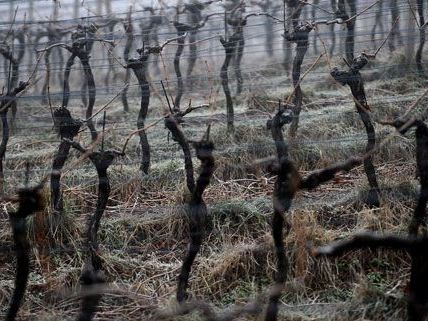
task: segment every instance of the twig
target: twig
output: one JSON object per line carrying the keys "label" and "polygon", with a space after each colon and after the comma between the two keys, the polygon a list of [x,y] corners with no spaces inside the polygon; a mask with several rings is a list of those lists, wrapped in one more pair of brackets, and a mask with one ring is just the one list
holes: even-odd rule
{"label": "twig", "polygon": [[132,132],[128,135],[122,148],[122,153],[125,153],[127,146],[129,142],[132,137],[133,136],[137,134],[142,131],[145,131],[155,126],[165,118],[163,117],[159,119],[145,127],[134,131]]}
{"label": "twig", "polygon": [[297,83],[294,87],[292,92],[291,92],[286,101],[286,104],[289,104],[295,92],[297,87],[300,85],[303,80],[313,69],[318,63],[319,61],[326,53],[321,53],[317,58],[312,64],[306,72],[300,78]]}
{"label": "twig", "polygon": [[391,35],[394,29],[394,28],[397,24],[399,20],[399,17],[397,17],[397,18],[392,26],[392,27],[389,32],[387,36],[383,41],[381,44],[373,54],[368,54],[364,52],[361,54],[369,58],[376,58],[377,55],[386,43],[389,38]]}
{"label": "twig", "polygon": [[107,108],[110,104],[126,90],[126,86],[129,84],[127,84],[112,98],[101,108],[90,117],[84,120],[84,122],[90,121],[91,120],[96,116],[102,111]]}
{"label": "twig", "polygon": [[356,19],[356,18],[364,13],[373,7],[382,0],[378,0],[376,1],[358,13],[348,19],[344,21],[344,23],[348,23],[351,22],[351,21]]}

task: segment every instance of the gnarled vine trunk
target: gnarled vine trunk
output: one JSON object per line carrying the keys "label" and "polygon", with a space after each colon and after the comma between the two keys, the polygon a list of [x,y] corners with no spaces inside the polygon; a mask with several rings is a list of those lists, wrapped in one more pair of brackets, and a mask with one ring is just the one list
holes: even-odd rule
{"label": "gnarled vine trunk", "polygon": [[[344,85],[348,85],[350,88],[355,101],[355,106],[365,127],[367,135],[367,139],[366,152],[369,153],[374,149],[376,142],[376,133],[370,117],[369,111],[370,109],[366,99],[364,84],[360,71],[368,62],[367,58],[360,56],[355,58],[350,66],[349,71],[342,71],[336,68],[331,71],[331,74],[335,80]],[[367,201],[368,205],[376,207],[380,206],[380,202],[379,197],[380,191],[373,162],[373,158],[371,154],[364,159],[364,168],[370,187],[370,189]]]}
{"label": "gnarled vine trunk", "polygon": [[147,137],[147,135],[144,129],[150,101],[150,87],[146,77],[147,67],[147,61],[149,56],[149,52],[144,52],[144,49],[140,49],[138,52],[140,53],[140,57],[137,59],[128,59],[127,69],[132,69],[135,75],[138,80],[141,91],[141,100],[140,109],[137,121],[137,127],[139,131],[140,143],[142,154],[140,169],[143,173],[148,174],[150,166],[150,146]]}
{"label": "gnarled vine trunk", "polygon": [[425,27],[424,6],[424,1],[422,0],[417,0],[417,10],[419,18],[419,29],[420,37],[418,49],[417,49],[415,58],[418,71],[421,75],[424,75],[424,69],[422,61],[423,51],[425,44],[425,31],[426,25]]}
{"label": "gnarled vine trunk", "polygon": [[[346,0],[345,4],[345,0],[338,0],[337,7],[338,9],[336,13],[336,17],[342,19],[346,22],[347,34],[345,42],[345,54],[346,58],[349,63],[354,59],[355,35],[355,18],[353,18],[356,14],[356,5],[355,0]],[[350,14],[348,15],[346,8],[346,3],[348,4]]]}
{"label": "gnarled vine trunk", "polygon": [[236,50],[234,62],[235,75],[237,83],[236,95],[238,96],[242,93],[243,87],[243,78],[241,69],[241,65],[244,52],[245,44],[245,40],[243,30],[242,28],[239,33],[239,39],[237,42],[236,46]]}
{"label": "gnarled vine trunk", "polygon": [[226,99],[227,121],[227,129],[229,133],[234,132],[234,111],[233,102],[229,86],[228,69],[231,61],[236,50],[236,48],[240,38],[240,33],[235,33],[227,40],[220,38],[220,40],[225,50],[225,58],[221,70],[220,74],[221,82]]}
{"label": "gnarled vine trunk", "polygon": [[293,120],[290,126],[289,133],[290,137],[296,137],[299,123],[299,119],[303,101],[303,93],[300,85],[301,67],[305,56],[308,50],[309,44],[309,34],[312,29],[312,25],[308,24],[303,24],[295,27],[291,32],[287,32],[285,36],[288,41],[296,43],[296,53],[293,62],[292,75],[292,79],[294,88],[293,105]]}
{"label": "gnarled vine trunk", "polygon": [[4,185],[3,187],[4,179],[4,171],[3,164],[5,156],[10,135],[9,131],[10,131],[7,115],[9,108],[13,109],[14,108],[16,109],[17,102],[16,101],[16,96],[21,92],[27,88],[28,84],[27,82],[20,82],[17,88],[11,89],[10,87],[5,95],[0,96],[0,116],[2,123],[2,139],[0,145],[0,194],[4,193]]}
{"label": "gnarled vine trunk", "polygon": [[177,295],[177,302],[183,302],[187,296],[186,291],[188,287],[188,282],[192,265],[201,247],[205,232],[206,220],[208,214],[207,207],[203,198],[203,194],[206,188],[209,184],[214,171],[215,165],[214,158],[212,154],[214,147],[213,143],[207,139],[193,144],[196,151],[196,155],[201,163],[201,170],[194,189],[188,206],[188,210],[190,237],[190,241],[187,254],[183,262],[178,280]]}
{"label": "gnarled vine trunk", "polygon": [[185,40],[183,36],[187,31],[186,25],[179,23],[175,22],[174,25],[177,31],[177,36],[179,37],[177,40],[177,49],[174,58],[174,69],[176,74],[177,84],[177,89],[176,96],[174,102],[174,108],[179,110],[180,108],[181,99],[184,93],[184,85],[181,72],[180,65],[180,61],[182,53],[183,53]]}
{"label": "gnarled vine trunk", "polygon": [[287,278],[288,262],[285,251],[284,240],[284,228],[287,228],[286,235],[288,234],[288,223],[285,214],[290,208],[296,193],[302,189],[311,190],[334,178],[336,173],[343,171],[348,171],[361,163],[361,158],[352,158],[342,163],[328,167],[310,174],[306,178],[302,178],[294,164],[288,157],[288,145],[285,141],[282,132],[282,127],[293,119],[290,116],[284,115],[284,110],[281,105],[279,110],[273,119],[267,122],[277,150],[277,158],[269,165],[269,169],[276,177],[273,195],[273,207],[274,211],[272,223],[272,236],[274,241],[277,264],[277,273],[275,279],[276,286],[279,290],[275,291],[270,295],[265,317],[265,321],[276,321],[278,316],[279,304],[281,293]]}
{"label": "gnarled vine trunk", "polygon": [[[129,12],[128,15],[128,20],[126,24],[125,23],[126,42],[123,55],[125,63],[128,63],[129,59],[129,54],[133,44],[133,28],[131,16],[131,12]],[[129,112],[128,95],[130,76],[131,78],[131,72],[129,68],[126,68],[126,72],[125,79],[126,86],[122,92],[121,95],[121,99],[124,109],[125,112]]]}
{"label": "gnarled vine trunk", "polygon": [[19,190],[18,193],[19,206],[16,213],[10,213],[9,219],[12,227],[12,231],[15,249],[16,263],[15,286],[6,316],[6,321],[13,321],[15,320],[24,297],[30,271],[30,253],[31,247],[28,238],[27,218],[43,208],[42,186],[40,185],[34,188],[27,188]]}
{"label": "gnarled vine trunk", "polygon": [[[100,284],[105,282],[102,273],[102,261],[99,254],[98,233],[102,217],[106,208],[111,190],[109,178],[107,170],[117,156],[124,156],[123,152],[119,152],[114,150],[89,151],[76,142],[65,139],[70,145],[81,153],[88,155],[96,170],[98,177],[98,193],[96,209],[94,214],[89,218],[87,226],[85,243],[86,245],[85,253],[87,259],[80,278],[83,285],[90,289],[93,285]],[[82,298],[81,309],[77,320],[84,321],[92,320],[98,308],[98,304],[101,298],[101,294],[97,293],[95,294],[87,294]]]}
{"label": "gnarled vine trunk", "polygon": [[[65,163],[68,157],[71,146],[68,141],[62,139],[65,138],[71,140],[73,140],[78,133],[82,124],[80,121],[73,119],[65,104],[63,107],[57,109],[53,111],[54,124],[60,136],[61,140],[56,153],[52,164],[51,181],[51,200],[54,213],[63,214],[64,206],[60,183],[62,170]],[[64,75],[64,83],[68,82],[68,77]],[[65,99],[66,91],[64,91],[63,102]],[[65,75],[69,69],[70,68],[65,68]],[[67,86],[65,83],[64,85],[65,89]]]}
{"label": "gnarled vine trunk", "polygon": [[209,139],[209,128],[205,137],[199,142],[193,143],[196,153],[197,158],[201,161],[201,172],[195,184],[192,158],[189,143],[181,129],[180,124],[182,115],[176,113],[165,118],[165,125],[171,133],[173,138],[181,147],[184,155],[186,178],[186,184],[191,195],[191,199],[187,204],[187,213],[189,220],[190,240],[187,252],[182,264],[181,270],[178,278],[177,297],[177,301],[181,303],[186,300],[187,296],[188,281],[193,263],[201,247],[205,229],[207,213],[207,208],[203,198],[203,194],[211,179],[214,169],[214,158],[212,154],[214,147],[213,143]]}

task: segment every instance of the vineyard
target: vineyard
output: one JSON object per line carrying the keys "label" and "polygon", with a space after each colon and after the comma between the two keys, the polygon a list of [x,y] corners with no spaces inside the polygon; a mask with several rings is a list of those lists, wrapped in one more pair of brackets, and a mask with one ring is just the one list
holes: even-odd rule
{"label": "vineyard", "polygon": [[180,0],[176,1],[62,0],[0,0],[2,19],[0,23],[0,114],[1,122],[0,165],[0,320],[196,320],[219,321],[246,320],[399,320],[428,321],[428,248],[426,208],[428,200],[428,55],[425,44],[428,14],[428,0]]}

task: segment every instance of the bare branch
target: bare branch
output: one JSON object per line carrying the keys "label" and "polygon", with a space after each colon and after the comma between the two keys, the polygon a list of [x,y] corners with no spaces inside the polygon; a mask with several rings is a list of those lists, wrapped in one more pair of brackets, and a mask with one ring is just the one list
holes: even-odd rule
{"label": "bare branch", "polygon": [[349,240],[343,240],[334,242],[326,246],[312,249],[312,254],[315,256],[332,256],[337,257],[352,251],[366,248],[375,249],[383,247],[407,251],[411,251],[414,247],[415,242],[414,239],[404,238],[392,235],[383,236],[370,232],[369,232],[356,235]]}

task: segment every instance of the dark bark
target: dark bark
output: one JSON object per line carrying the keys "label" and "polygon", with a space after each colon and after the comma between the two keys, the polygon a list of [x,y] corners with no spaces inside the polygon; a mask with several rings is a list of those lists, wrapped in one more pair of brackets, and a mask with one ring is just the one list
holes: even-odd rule
{"label": "dark bark", "polygon": [[[188,79],[190,79],[197,57],[197,48],[195,44],[191,44],[195,41],[198,30],[205,26],[209,18],[216,14],[207,15],[203,19],[201,10],[211,3],[209,0],[207,3],[198,5],[198,4],[185,4],[185,10],[188,10],[191,14],[190,24],[180,23],[178,20],[174,21],[174,26],[176,30],[178,38],[177,41],[178,45],[174,59],[174,65],[177,81],[177,91],[174,103],[174,108],[179,110],[180,108],[181,99],[184,93],[184,84],[180,67],[180,61],[182,53],[183,53],[185,40],[183,36],[187,33],[190,35],[190,53],[188,69],[186,74]],[[194,11],[199,12],[199,14],[194,12]]]}
{"label": "dark bark", "polygon": [[[47,105],[48,103],[48,82],[50,78],[49,75],[45,78],[45,80],[42,89],[42,103],[43,105]],[[52,50],[53,49],[50,49],[45,52],[44,59],[45,65],[47,70],[50,70],[50,58]]]}
{"label": "dark bark", "polygon": [[290,127],[289,132],[290,137],[294,137],[296,135],[299,121],[299,117],[301,109],[303,96],[300,85],[300,75],[301,65],[308,48],[309,42],[309,34],[313,27],[310,23],[303,24],[299,23],[300,17],[304,4],[297,1],[287,1],[283,3],[286,4],[289,12],[289,19],[286,19],[284,23],[284,37],[288,44],[289,42],[291,49],[291,43],[296,43],[296,54],[293,61],[292,76],[294,91],[293,104],[294,102],[293,112],[294,118]]}
{"label": "dark bark", "polygon": [[292,78],[294,89],[293,106],[293,120],[290,127],[289,132],[290,137],[294,137],[296,136],[299,123],[299,119],[303,101],[303,95],[300,84],[301,68],[303,61],[308,49],[309,43],[309,33],[312,31],[313,27],[311,24],[302,24],[295,26],[292,30],[286,31],[285,36],[287,41],[296,43],[296,53],[293,62],[292,74]]}
{"label": "dark bark", "polygon": [[[99,303],[102,297],[101,293],[89,294],[82,296],[81,305],[79,313],[76,319],[78,321],[91,321],[94,317],[97,311]],[[90,291],[94,288],[96,293],[99,289],[95,286],[105,283],[105,279],[103,273],[100,271],[96,271],[92,265],[88,263],[84,267],[80,277],[83,291]]]}
{"label": "dark bark", "polygon": [[95,104],[96,94],[96,89],[94,77],[89,62],[89,57],[83,58],[79,57],[81,62],[83,66],[83,70],[85,74],[88,88],[88,102],[86,112],[86,118],[90,120],[87,121],[87,125],[90,130],[92,141],[96,141],[98,134],[91,118],[93,112],[93,108]]}
{"label": "dark bark", "polygon": [[[96,168],[98,176],[98,194],[95,214],[89,218],[90,219],[87,230],[87,239],[88,243],[87,245],[91,254],[92,265],[96,271],[101,270],[102,266],[99,254],[98,232],[102,216],[106,208],[111,189],[106,166],[110,165],[113,160],[114,155],[110,155],[103,153],[99,155],[94,155],[90,158]],[[102,162],[108,162],[109,165],[103,165]]]}
{"label": "dark bark", "polygon": [[228,70],[229,66],[234,54],[235,54],[236,48],[240,38],[240,33],[235,33],[229,38],[231,39],[226,40],[221,37],[220,40],[225,50],[225,58],[223,64],[221,68],[220,76],[223,89],[226,99],[227,121],[227,130],[229,133],[234,131],[234,111],[233,102],[229,86]]}
{"label": "dark bark", "polygon": [[415,58],[418,71],[420,75],[424,75],[424,69],[422,61],[423,51],[425,43],[425,30],[426,26],[424,26],[425,24],[424,9],[424,1],[422,0],[417,0],[417,10],[419,18],[419,26],[421,26],[419,29],[420,35],[420,39],[418,48],[416,54],[416,58]]}
{"label": "dark bark", "polygon": [[394,126],[403,136],[411,127],[416,127],[416,173],[420,181],[420,192],[411,222],[409,226],[409,236],[418,236],[420,226],[426,226],[426,208],[428,201],[428,127],[423,121],[415,120],[406,121],[400,118],[387,124]]}
{"label": "dark bark", "polygon": [[[345,162],[324,169],[310,174],[307,178],[302,178],[299,173],[293,162],[288,159],[288,145],[285,141],[282,132],[282,127],[291,121],[291,117],[284,114],[284,108],[280,105],[279,110],[273,119],[269,121],[267,125],[270,130],[277,149],[277,159],[270,166],[270,171],[277,176],[275,183],[273,197],[273,207],[274,211],[272,223],[272,234],[274,242],[277,262],[277,273],[275,279],[276,287],[282,289],[287,279],[288,261],[285,251],[283,238],[288,235],[289,226],[285,214],[290,208],[295,195],[298,190],[303,189],[311,190],[328,181],[334,178],[336,173],[342,171],[348,171],[360,164],[362,160],[358,158],[352,158]],[[270,321],[277,321],[279,299],[282,291],[277,291],[270,296],[266,313],[265,320]],[[284,236],[284,227],[286,230]]]}
{"label": "dark bark", "polygon": [[178,278],[177,297],[177,302],[182,302],[188,297],[187,293],[188,283],[192,265],[200,249],[204,237],[207,214],[207,207],[203,198],[203,194],[206,188],[209,184],[215,168],[215,164],[213,154],[214,146],[207,136],[207,140],[202,140],[193,144],[196,151],[196,155],[201,163],[201,170],[194,189],[192,193],[191,199],[188,205],[188,210],[190,237],[190,242],[188,246],[188,250],[185,258],[183,262],[180,274]]}
{"label": "dark bark", "polygon": [[426,278],[428,271],[428,256],[426,251],[428,244],[428,237],[423,237],[417,238],[411,237],[405,238],[392,235],[381,236],[373,233],[358,234],[349,240],[338,241],[326,246],[315,249],[313,252],[316,256],[323,256],[336,257],[355,250],[368,248],[374,250],[380,248],[388,248],[394,250],[404,251],[409,253],[411,258],[411,271],[410,280],[408,288],[408,321],[424,321],[428,316],[428,278]]}
{"label": "dark bark", "polygon": [[245,11],[245,4],[241,4],[231,11],[227,17],[226,21],[228,25],[232,27],[233,31],[233,35],[232,38],[236,38],[235,50],[233,54],[233,61],[235,76],[237,83],[236,95],[238,96],[242,93],[243,81],[241,66],[245,45],[244,28],[247,24],[247,20],[250,16],[254,16],[251,14],[244,16],[242,15]]}
{"label": "dark bark", "polygon": [[[330,56],[333,56],[335,50],[336,42],[335,24],[331,24],[330,27],[330,33],[331,43],[329,51]],[[337,9],[337,1],[335,0],[330,0],[331,8],[332,8],[335,13]]]}
{"label": "dark bark", "polygon": [[[45,30],[39,32],[36,43],[43,37],[47,37],[48,41],[47,42],[47,46],[49,46],[62,41],[60,40],[70,31],[66,30],[62,30],[58,27],[56,27],[52,24],[48,24]],[[44,82],[42,89],[42,103],[47,105],[48,101],[47,92],[49,79],[47,77]],[[54,49],[47,50],[45,54],[45,62],[46,66],[49,66],[52,53],[57,48],[52,48]],[[59,81],[63,82],[62,75],[63,57],[61,53],[59,53],[59,63],[60,68],[59,73]],[[59,52],[59,50],[56,51]]]}
{"label": "dark bark", "polygon": [[[107,90],[107,93],[110,93],[110,77],[113,82],[116,78],[117,74],[114,67],[115,60],[114,55],[115,55],[114,50],[114,48],[111,48],[111,53],[109,54],[107,59],[108,63],[108,67],[107,72],[104,78],[104,84]],[[108,30],[109,34],[107,38],[108,39],[114,40],[114,32],[115,24],[112,24],[108,26]]]}
{"label": "dark bark", "polygon": [[283,43],[284,57],[283,66],[287,73],[287,75],[289,75],[292,63],[291,61],[292,59],[292,48],[291,43],[284,38],[283,39]]}
{"label": "dark bark", "polygon": [[[51,176],[51,200],[54,213],[62,214],[64,207],[60,184],[62,169],[68,157],[70,149],[70,144],[66,141],[62,140],[62,138],[66,138],[72,141],[78,133],[82,124],[80,121],[73,119],[66,106],[61,108],[56,109],[53,114],[54,124],[61,138],[61,141],[58,147],[58,150],[53,160]],[[67,79],[66,75],[63,79]],[[66,68],[65,74],[67,72]]]}
{"label": "dark bark", "polygon": [[25,42],[25,35],[23,30],[19,30],[18,32],[14,33],[14,39],[15,37],[18,41],[18,45],[16,49],[15,48],[16,54],[16,58],[15,56],[16,63],[13,63],[14,66],[12,71],[11,78],[11,88],[18,86],[19,74],[19,66],[24,58],[25,52],[26,43]]}
{"label": "dark bark", "polygon": [[241,64],[243,56],[245,45],[245,40],[243,32],[243,28],[239,34],[239,39],[236,45],[236,52],[234,62],[235,76],[237,81],[237,85],[236,94],[238,96],[242,93],[243,85],[243,78],[241,68]]}
{"label": "dark bark", "polygon": [[417,173],[419,177],[421,187],[420,188],[420,192],[417,204],[412,221],[409,227],[409,235],[418,235],[418,231],[420,226],[426,226],[426,208],[428,200],[428,129],[426,125],[422,122],[417,122],[416,137],[416,151]]}
{"label": "dark bark", "polygon": [[[342,0],[338,0],[337,5],[336,17],[346,21],[347,34],[345,42],[345,55],[348,62],[350,62],[354,59],[355,33],[355,18],[351,19],[350,18],[356,15],[356,5],[355,0]],[[349,7],[349,16],[346,9],[346,8],[346,2]]]}
{"label": "dark bark", "polygon": [[[274,240],[275,252],[277,263],[277,272],[275,278],[275,282],[278,288],[282,289],[287,279],[288,265],[288,260],[285,252],[285,248],[283,239],[284,235],[284,228],[286,228],[286,236],[288,233],[288,223],[283,214],[290,209],[292,200],[297,189],[293,189],[294,184],[290,180],[296,178],[291,176],[291,172],[296,173],[297,171],[292,163],[288,159],[288,145],[283,138],[282,127],[292,120],[284,116],[284,111],[281,107],[273,119],[267,124],[271,131],[272,137],[275,143],[277,151],[277,159],[279,167],[276,172],[277,176],[274,187],[273,202],[273,206],[274,212],[272,222],[272,235]],[[266,321],[273,321],[277,320],[279,299],[280,299],[282,291],[278,292],[270,296],[265,318]]]}
{"label": "dark bark", "polygon": [[192,74],[197,58],[197,46],[194,42],[196,41],[197,37],[197,31],[195,30],[196,31],[191,31],[189,34],[189,44],[190,42],[189,50],[188,67],[186,72],[187,86],[189,91],[191,91],[192,90],[194,81],[192,79]]}
{"label": "dark bark", "polygon": [[[88,104],[88,94],[87,96],[88,88],[88,82],[86,78],[83,78],[82,81],[80,89],[81,98],[82,104],[84,108],[87,108]],[[83,69],[83,66],[82,67]]]}
{"label": "dark bark", "polygon": [[0,96],[0,115],[2,123],[2,139],[0,145],[0,193],[3,193],[3,187],[4,177],[3,164],[6,152],[8,140],[9,140],[9,130],[10,130],[7,117],[7,113],[9,109],[16,108],[17,103],[16,102],[16,96],[21,92],[27,88],[28,84],[27,82],[20,82],[17,88],[11,89],[10,87],[6,94],[7,95]]}
{"label": "dark bark", "polygon": [[[95,213],[89,218],[87,227],[86,238],[86,254],[87,260],[81,274],[80,280],[86,290],[90,290],[93,285],[104,283],[104,278],[102,272],[102,261],[99,252],[98,233],[102,217],[107,205],[111,189],[107,170],[117,156],[123,156],[123,153],[113,150],[89,151],[82,147],[79,143],[65,139],[71,146],[83,154],[87,154],[96,169],[98,177],[98,195]],[[86,295],[82,298],[81,309],[77,321],[87,321],[92,320],[98,308],[98,305],[102,295],[100,293]]]}
{"label": "dark bark", "polygon": [[31,247],[28,238],[27,218],[43,208],[42,186],[38,186],[34,188],[26,188],[18,191],[19,200],[19,207],[16,213],[10,213],[10,217],[9,217],[12,228],[16,259],[16,264],[15,285],[14,290],[6,316],[6,321],[11,321],[15,320],[25,294],[30,268],[30,253]]}
{"label": "dark bark", "polygon": [[124,153],[113,150],[89,151],[84,148],[78,143],[67,139],[63,139],[67,142],[74,148],[83,154],[86,154],[96,169],[98,177],[98,195],[96,209],[94,215],[91,216],[88,222],[86,237],[86,248],[87,256],[95,272],[102,270],[102,263],[99,255],[98,232],[102,216],[106,208],[111,189],[110,187],[110,183],[107,171],[109,166],[112,164],[116,157],[123,156]]}
{"label": "dark bark", "polygon": [[174,108],[179,110],[180,108],[181,99],[184,93],[184,85],[181,72],[180,65],[180,61],[184,48],[185,39],[182,37],[185,33],[189,31],[188,26],[177,22],[175,22],[174,25],[177,31],[177,36],[182,38],[177,39],[177,49],[174,58],[174,69],[176,74],[177,82],[177,91],[176,96],[174,102]]}
{"label": "dark bark", "polygon": [[192,90],[193,86],[192,75],[193,71],[197,58],[197,45],[193,43],[197,40],[198,30],[203,26],[204,26],[209,16],[203,17],[202,11],[212,3],[212,1],[209,1],[205,3],[192,3],[184,4],[184,11],[188,11],[188,18],[189,24],[194,27],[189,33],[189,50],[188,67],[186,73],[186,79],[188,90]]}
{"label": "dark bark", "polygon": [[284,137],[282,130],[283,126],[291,122],[292,118],[290,115],[284,115],[284,111],[283,106],[280,105],[279,110],[272,120],[267,121],[267,127],[271,132],[272,137],[274,141],[277,153],[278,160],[284,159],[288,158],[288,144],[285,142]]}
{"label": "dark bark", "polygon": [[[72,34],[72,46],[67,48],[70,52],[78,57],[82,65],[84,76],[81,87],[81,97],[83,105],[86,107],[86,117],[88,119],[87,125],[91,134],[92,141],[96,141],[98,134],[91,118],[96,97],[96,89],[95,82],[91,67],[89,62],[90,56],[95,40],[96,33],[100,26],[92,24],[87,26],[78,25],[76,30]],[[104,25],[108,27],[108,24]]]}
{"label": "dark bark", "polygon": [[63,97],[62,106],[63,108],[67,108],[68,106],[70,94],[70,88],[69,81],[70,77],[71,69],[74,64],[76,55],[74,54],[70,54],[72,55],[68,58],[64,72],[63,83]]}
{"label": "dark bark", "polygon": [[[8,142],[10,135],[9,130],[10,130],[7,117],[7,111],[5,112],[1,112],[0,115],[2,123],[2,138],[0,146],[0,179],[3,185],[4,180],[4,173],[3,164],[6,152]],[[1,195],[3,192],[3,186],[2,187],[1,185],[2,190],[0,191]]]}
{"label": "dark bark", "polygon": [[[128,63],[129,58],[129,54],[133,44],[133,28],[131,16],[131,15],[130,11],[128,15],[128,20],[126,24],[125,23],[126,42],[123,55],[124,57],[125,63]],[[128,94],[129,84],[131,73],[129,69],[130,68],[126,68],[126,72],[125,79],[126,86],[122,93],[121,94],[121,98],[124,109],[125,112],[129,112],[129,106],[127,96]]]}
{"label": "dark bark", "polygon": [[82,122],[72,118],[71,114],[67,108],[69,103],[70,91],[69,81],[71,70],[75,60],[76,54],[72,53],[70,57],[68,58],[64,72],[63,83],[63,94],[62,107],[54,110],[53,117],[55,127],[61,139],[57,152],[54,157],[51,175],[51,203],[55,214],[62,214],[64,209],[63,198],[61,191],[61,187],[60,183],[61,179],[61,173],[64,165],[68,157],[70,149],[70,145],[67,141],[61,140],[64,138],[71,140],[77,135],[80,129]]}
{"label": "dark bark", "polygon": [[[9,91],[18,86],[19,74],[19,66],[23,59],[25,52],[25,38],[24,34],[22,30],[17,32],[13,32],[12,41],[18,39],[19,44],[17,50],[12,44],[12,48],[6,44],[2,44],[0,47],[0,53],[5,59],[5,63],[8,64],[8,68],[5,70],[11,69],[7,79],[7,90]],[[12,113],[12,125],[13,127],[16,117],[17,109],[15,104],[11,104],[10,108]]]}
{"label": "dark bark", "polygon": [[181,303],[188,297],[187,293],[188,283],[192,265],[200,249],[204,235],[207,213],[207,208],[203,198],[203,194],[211,179],[214,169],[214,159],[212,154],[214,147],[213,143],[209,139],[209,129],[203,139],[199,142],[193,143],[196,153],[197,158],[201,161],[201,171],[196,184],[194,178],[193,165],[189,142],[186,138],[179,124],[183,122],[183,116],[192,110],[190,108],[183,113],[179,112],[170,115],[165,118],[165,126],[171,132],[173,140],[181,146],[184,156],[186,179],[186,184],[188,189],[191,194],[191,198],[187,205],[187,212],[189,220],[190,240],[187,253],[184,259],[178,279],[177,296],[177,301]]}
{"label": "dark bark", "polygon": [[172,115],[165,118],[165,125],[167,129],[171,132],[173,140],[177,142],[183,150],[185,167],[186,179],[186,184],[190,193],[194,190],[195,186],[193,167],[190,145],[187,140],[179,125],[182,118]]}
{"label": "dark bark", "polygon": [[[368,112],[370,109],[366,99],[364,87],[364,82],[360,73],[360,71],[368,62],[367,58],[363,56],[359,56],[354,59],[348,71],[342,71],[336,68],[331,71],[331,74],[335,80],[344,85],[348,85],[350,88],[355,101],[356,108],[364,124],[367,135],[367,139],[366,152],[370,153],[376,145],[376,133]],[[371,189],[370,190],[367,202],[368,205],[376,207],[380,206],[379,196],[380,192],[379,186],[377,181],[375,169],[372,161],[373,157],[370,155],[364,159],[364,167],[368,180]]]}
{"label": "dark bark", "polygon": [[154,33],[156,33],[156,28],[161,25],[162,25],[163,21],[163,19],[161,15],[157,15],[152,7],[144,7],[143,11],[151,13],[147,23],[144,23],[145,18],[140,24],[140,27],[142,35],[142,41],[146,46],[150,46],[157,45],[157,42],[156,42]]}
{"label": "dark bark", "polygon": [[375,15],[375,21],[372,28],[371,33],[371,40],[374,51],[375,50],[377,49],[376,37],[376,33],[377,34],[383,35],[384,31],[383,20],[383,2],[382,0],[378,3]]}
{"label": "dark bark", "polygon": [[70,145],[66,142],[62,141],[58,147],[58,150],[54,158],[52,166],[51,181],[51,195],[52,205],[55,213],[62,213],[64,208],[63,198],[62,196],[60,184],[61,174],[62,169],[69,154],[70,149]]}
{"label": "dark bark", "polygon": [[[317,56],[319,54],[318,45],[318,41],[317,43],[318,37],[318,31],[319,30],[315,29],[313,37],[313,41],[312,44],[314,52]],[[313,6],[312,7],[311,13],[312,21],[315,21],[316,17],[316,8],[317,7]],[[319,5],[319,0],[314,0],[314,4],[317,5]]]}
{"label": "dark bark", "polygon": [[143,49],[138,50],[140,57],[136,59],[128,59],[127,69],[132,69],[135,75],[138,80],[141,91],[141,102],[140,109],[137,121],[137,127],[139,131],[140,143],[142,154],[140,169],[143,173],[148,174],[150,166],[150,147],[145,130],[144,129],[150,101],[150,87],[146,77],[147,67],[147,62],[150,52],[150,47],[148,51],[144,51],[144,47]]}
{"label": "dark bark", "polygon": [[400,15],[400,11],[398,5],[397,0],[390,0],[391,18],[391,33],[389,38],[388,41],[389,50],[392,52],[396,50],[396,45],[402,46],[403,44],[401,37],[400,28],[400,23],[396,20],[398,19]]}
{"label": "dark bark", "polygon": [[[97,27],[93,25],[86,27],[79,25],[76,31],[72,33],[72,46],[67,46],[66,49],[69,50],[72,55],[78,57],[83,67],[83,71],[86,79],[82,82],[84,87],[87,86],[88,90],[88,97],[86,114],[87,124],[91,134],[92,141],[96,141],[98,134],[96,130],[91,117],[93,112],[93,108],[95,104],[96,94],[96,87],[94,78],[89,61],[91,52],[95,39],[94,37]],[[81,94],[86,93],[86,90],[82,90]],[[72,62],[69,58],[68,62]],[[67,62],[67,67],[69,66]]]}

